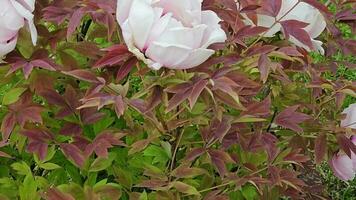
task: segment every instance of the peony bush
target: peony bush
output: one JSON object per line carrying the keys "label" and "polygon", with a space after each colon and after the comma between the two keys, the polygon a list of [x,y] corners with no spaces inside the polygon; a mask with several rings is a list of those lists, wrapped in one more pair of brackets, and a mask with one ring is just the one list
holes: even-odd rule
{"label": "peony bush", "polygon": [[355,174],[356,170],[356,72],[355,1],[342,0],[121,0],[0,0],[0,117],[1,121],[0,160],[0,199],[44,200],[113,200],[232,199],[354,199],[356,192]]}

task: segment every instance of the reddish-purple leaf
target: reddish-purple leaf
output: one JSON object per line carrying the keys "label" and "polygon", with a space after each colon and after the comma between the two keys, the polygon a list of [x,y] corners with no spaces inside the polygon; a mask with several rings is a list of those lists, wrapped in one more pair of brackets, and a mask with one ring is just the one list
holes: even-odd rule
{"label": "reddish-purple leaf", "polygon": [[315,158],[315,162],[318,164],[320,164],[324,159],[327,152],[327,141],[326,134],[319,134],[315,141],[314,148]]}
{"label": "reddish-purple leaf", "polygon": [[35,59],[37,60],[33,60],[30,62],[33,66],[38,67],[40,67],[51,71],[55,71],[56,70],[54,65],[53,67],[52,64],[53,63],[48,63],[47,61],[40,59]]}
{"label": "reddish-purple leaf", "polygon": [[111,66],[116,65],[124,61],[131,55],[125,45],[115,45],[113,46],[103,50],[108,52],[108,53],[94,64],[94,67],[98,68],[106,66]]}
{"label": "reddish-purple leaf", "polygon": [[280,24],[281,24],[283,29],[283,33],[285,34],[286,39],[289,39],[291,35],[292,36],[302,43],[309,47],[310,49],[314,49],[311,38],[304,28],[309,25],[307,23],[295,20],[284,20],[286,21],[281,21]]}
{"label": "reddish-purple leaf", "polygon": [[194,84],[192,90],[191,88],[191,93],[189,97],[188,98],[190,106],[190,107],[192,110],[194,106],[198,99],[198,98],[208,83],[208,81],[206,80],[201,80],[199,81]]}
{"label": "reddish-purple leaf", "polygon": [[330,16],[332,15],[332,11],[331,13],[328,8],[322,3],[316,0],[301,0],[301,1],[311,5],[316,8],[320,11]]}
{"label": "reddish-purple leaf", "polygon": [[97,79],[97,76],[93,73],[87,70],[79,69],[71,71],[65,71],[61,72],[63,73],[70,76],[74,77],[81,80],[87,81],[91,83],[97,83],[101,82]]}
{"label": "reddish-purple leaf", "polygon": [[115,111],[117,116],[119,117],[123,115],[125,111],[125,102],[123,100],[122,96],[117,96],[115,99]]}
{"label": "reddish-purple leaf", "polygon": [[84,10],[82,9],[78,9],[76,10],[75,10],[71,17],[69,21],[67,32],[67,40],[69,40],[71,35],[73,34],[76,29],[80,24],[82,18],[85,14]]}
{"label": "reddish-purple leaf", "polygon": [[352,152],[355,154],[356,154],[356,145],[348,138],[344,135],[340,134],[338,135],[337,136],[337,141],[343,151],[351,158]]}
{"label": "reddish-purple leaf", "polygon": [[178,93],[173,95],[173,97],[169,100],[168,105],[166,111],[167,112],[169,112],[175,108],[179,105],[190,96],[190,93],[188,92],[184,92],[182,93]]}
{"label": "reddish-purple leaf", "polygon": [[61,128],[59,132],[60,134],[69,136],[72,135],[81,135],[82,131],[82,127],[81,129],[80,125],[73,123],[67,122],[67,124],[66,122],[62,128]]}
{"label": "reddish-purple leaf", "polygon": [[127,76],[129,74],[133,67],[135,67],[135,66],[138,61],[136,57],[132,57],[124,63],[119,69],[116,76],[117,80],[121,80]]}
{"label": "reddish-purple leaf", "polygon": [[2,136],[2,140],[5,141],[8,139],[15,125],[16,121],[16,117],[14,113],[8,113],[2,120],[1,128]]}
{"label": "reddish-purple leaf", "polygon": [[60,144],[60,146],[62,150],[66,157],[73,161],[78,167],[82,168],[84,165],[86,159],[85,158],[81,150],[76,146],[72,144],[68,144],[64,143],[62,144]]}
{"label": "reddish-purple leaf", "polygon": [[51,188],[45,193],[44,197],[45,196],[44,198],[47,200],[75,200],[71,195],[64,193],[55,188]]}
{"label": "reddish-purple leaf", "polygon": [[277,124],[283,127],[288,128],[297,132],[301,132],[304,130],[297,124],[299,124],[310,118],[311,117],[307,115],[302,113],[296,112],[299,106],[297,104],[296,106],[292,106],[284,110],[280,113],[277,116],[275,120],[276,124]]}
{"label": "reddish-purple leaf", "polygon": [[264,84],[265,82],[266,84],[266,82],[268,78],[268,76],[270,72],[271,62],[267,55],[266,54],[262,54],[259,59],[258,63],[258,67],[260,72],[260,78]]}
{"label": "reddish-purple leaf", "polygon": [[247,114],[257,116],[262,116],[269,115],[271,111],[270,112],[271,102],[271,97],[269,96],[262,101],[260,102],[254,102],[247,106],[247,110],[240,114],[242,115]]}
{"label": "reddish-purple leaf", "polygon": [[65,99],[59,94],[57,92],[53,90],[41,90],[39,93],[41,96],[45,98],[48,102],[48,103],[61,106],[65,106],[67,105]]}
{"label": "reddish-purple leaf", "polygon": [[205,153],[206,150],[203,148],[196,148],[187,153],[186,157],[185,158],[186,160],[191,161],[195,160],[198,157]]}
{"label": "reddish-purple leaf", "polygon": [[276,17],[279,13],[281,9],[282,4],[282,0],[266,0],[262,2],[263,6],[263,11],[267,14],[273,17]]}

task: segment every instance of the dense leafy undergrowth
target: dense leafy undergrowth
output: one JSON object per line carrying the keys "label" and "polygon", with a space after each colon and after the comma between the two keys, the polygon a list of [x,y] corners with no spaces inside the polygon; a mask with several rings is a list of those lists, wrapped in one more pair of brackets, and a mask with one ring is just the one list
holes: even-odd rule
{"label": "dense leafy undergrowth", "polygon": [[[138,3],[129,11],[134,13],[139,5],[138,0],[37,0],[32,10],[38,37],[36,46],[34,39],[35,32],[31,27],[32,19],[24,17],[24,27],[12,38],[3,42],[0,35],[0,56],[3,46],[15,42],[17,48],[8,53],[0,65],[0,113],[2,138],[0,144],[0,199],[38,200],[110,200],[114,199],[147,200],[202,199],[206,200],[303,199],[356,199],[356,180],[344,181],[336,177],[330,167],[330,160],[336,156],[356,153],[356,147],[350,140],[356,129],[339,124],[346,118],[341,112],[356,102],[356,69],[355,2],[343,0],[334,1],[296,0],[298,4],[307,3],[312,14],[301,21],[278,19],[282,0],[243,0],[237,5],[235,0],[203,0],[202,9],[215,12],[221,20],[220,25],[207,23],[219,32],[215,42],[205,47],[215,50],[215,54],[197,66],[182,69],[176,66],[166,66],[167,59],[180,60],[179,51],[171,57],[167,54],[168,48],[159,53],[164,56],[158,58],[136,44],[142,37],[131,42],[127,25],[122,17],[129,9],[117,13],[115,7],[126,6],[128,1]],[[272,18],[281,29],[267,38],[268,27],[258,26],[258,15]],[[326,29],[313,38],[305,27],[325,22]],[[316,13],[322,21],[308,21]],[[4,31],[5,21],[0,18],[0,31]],[[156,63],[164,65],[158,70],[153,70]],[[158,1],[181,4],[177,0]],[[145,5],[149,11],[154,3]],[[317,39],[324,44],[316,47]],[[28,1],[17,1],[22,5]]]}

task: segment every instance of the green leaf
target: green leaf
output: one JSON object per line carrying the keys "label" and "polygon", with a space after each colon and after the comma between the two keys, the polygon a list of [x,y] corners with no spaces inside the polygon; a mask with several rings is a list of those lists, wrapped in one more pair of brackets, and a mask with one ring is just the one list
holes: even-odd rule
{"label": "green leaf", "polygon": [[13,163],[11,166],[19,175],[32,175],[32,172],[30,168],[26,163],[22,161],[22,162]]}
{"label": "green leaf", "polygon": [[266,121],[266,119],[254,117],[249,115],[245,115],[239,118],[234,120],[233,123],[246,123],[261,122]]}
{"label": "green leaf", "polygon": [[165,149],[162,148],[158,146],[154,145],[150,145],[143,151],[144,156],[150,156],[154,157],[153,161],[153,165],[155,163],[160,163],[158,162],[164,163],[168,161],[169,160],[169,156],[165,150]]}
{"label": "green leaf", "polygon": [[190,195],[195,195],[200,196],[200,194],[196,188],[192,186],[182,182],[178,181],[174,181],[173,183],[172,181],[172,187],[176,188],[176,190],[182,193]]}
{"label": "green leaf", "polygon": [[256,199],[257,195],[257,192],[255,187],[251,185],[247,185],[243,187],[242,190],[242,194],[246,200],[252,200]]}
{"label": "green leaf", "polygon": [[2,102],[3,105],[8,105],[14,103],[19,100],[20,96],[26,91],[26,88],[18,87],[20,88],[13,88],[4,95]]}
{"label": "green leaf", "polygon": [[133,182],[132,173],[128,171],[126,171],[123,169],[118,168],[114,167],[114,173],[116,178],[117,176],[118,183],[119,183],[125,187],[125,188],[130,189],[132,188]]}
{"label": "green leaf", "polygon": [[108,158],[105,158],[99,157],[94,160],[90,167],[89,172],[96,172],[104,170],[110,166],[111,166],[112,163],[115,157],[115,154],[111,153],[110,153]]}
{"label": "green leaf", "polygon": [[115,120],[115,119],[116,118],[107,116],[105,117],[101,120],[95,123],[93,127],[94,129],[95,134],[98,134],[99,133],[110,126]]}
{"label": "green leaf", "polygon": [[42,163],[44,164],[39,164],[39,167],[46,170],[52,170],[61,168],[62,167],[58,165],[53,163]]}
{"label": "green leaf", "polygon": [[26,176],[23,183],[19,188],[19,190],[20,200],[35,200],[39,199],[39,197],[37,193],[37,186],[36,182],[33,177],[32,174],[30,174]]}
{"label": "green leaf", "polygon": [[146,191],[144,191],[144,192],[140,194],[139,200],[148,200],[148,197]]}

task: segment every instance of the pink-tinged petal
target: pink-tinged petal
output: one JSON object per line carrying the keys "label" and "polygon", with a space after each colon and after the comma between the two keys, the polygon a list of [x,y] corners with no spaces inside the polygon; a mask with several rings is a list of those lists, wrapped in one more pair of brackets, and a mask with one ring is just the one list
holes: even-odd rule
{"label": "pink-tinged petal", "polygon": [[151,2],[148,0],[135,0],[132,2],[132,6],[129,14],[128,21],[133,36],[133,40],[136,47],[137,47],[142,51],[144,48],[147,40],[149,36],[151,30],[154,23],[155,15],[155,11],[151,6],[149,2]]}
{"label": "pink-tinged petal", "polygon": [[347,180],[351,180],[354,178],[355,174],[355,172],[353,168],[353,162],[347,155],[341,154],[343,155],[334,155],[331,161],[330,160],[330,165],[333,171],[335,176],[336,176],[342,180],[347,181]]}
{"label": "pink-tinged petal", "polygon": [[170,68],[174,67],[176,64],[180,63],[188,57],[191,50],[190,48],[183,46],[173,46],[170,44],[166,44],[155,42],[153,42],[148,48],[145,55],[155,62],[160,63],[160,64],[166,66],[164,67]]}
{"label": "pink-tinged petal", "polygon": [[126,21],[129,15],[129,13],[131,9],[132,3],[135,0],[117,0],[117,5],[116,18],[118,22],[120,25],[124,23],[124,21]]}
{"label": "pink-tinged petal", "polygon": [[354,104],[352,104],[341,113],[346,114],[346,118],[342,120],[341,121],[341,127],[346,127],[354,129],[356,129],[356,103]]}
{"label": "pink-tinged petal", "polygon": [[155,70],[159,70],[162,66],[161,64],[153,62],[151,59],[147,59],[145,55],[135,46],[133,38],[133,35],[127,21],[121,25],[121,27],[123,36],[126,44],[130,52],[131,52],[140,60],[141,60],[151,68]]}
{"label": "pink-tinged petal", "polygon": [[158,6],[163,8],[165,12],[166,13],[171,12],[176,19],[180,21],[186,26],[192,26],[200,24],[201,20],[201,8],[202,0],[178,0],[180,1],[174,0],[161,0],[154,3],[154,6]]}
{"label": "pink-tinged petal", "polygon": [[1,58],[7,54],[15,49],[17,41],[17,34],[16,37],[15,37],[7,43],[6,42],[4,43],[0,42],[0,61],[1,59]]}
{"label": "pink-tinged petal", "polygon": [[8,40],[15,35],[20,28],[24,26],[24,21],[23,17],[19,14],[10,1],[6,1],[2,3],[1,2],[0,13],[0,18],[1,16],[0,25],[1,30],[0,37],[4,37],[2,35],[10,34],[8,35],[11,35],[6,37],[11,37]]}
{"label": "pink-tinged petal", "polygon": [[201,49],[196,49],[192,51],[188,57],[181,63],[175,65],[179,66],[175,68],[177,69],[187,69],[198,66],[208,59],[209,57],[213,55],[215,51],[210,49],[205,49],[199,48]]}
{"label": "pink-tinged petal", "polygon": [[22,5],[16,1],[15,0],[11,0],[12,4],[16,10],[22,17],[26,19],[29,26],[30,31],[31,35],[32,42],[35,46],[36,45],[37,39],[37,32],[36,28],[34,24],[34,17],[32,13]]}
{"label": "pink-tinged petal", "polygon": [[353,143],[354,144],[356,145],[356,136],[354,134],[353,137],[352,135],[350,139]]}

